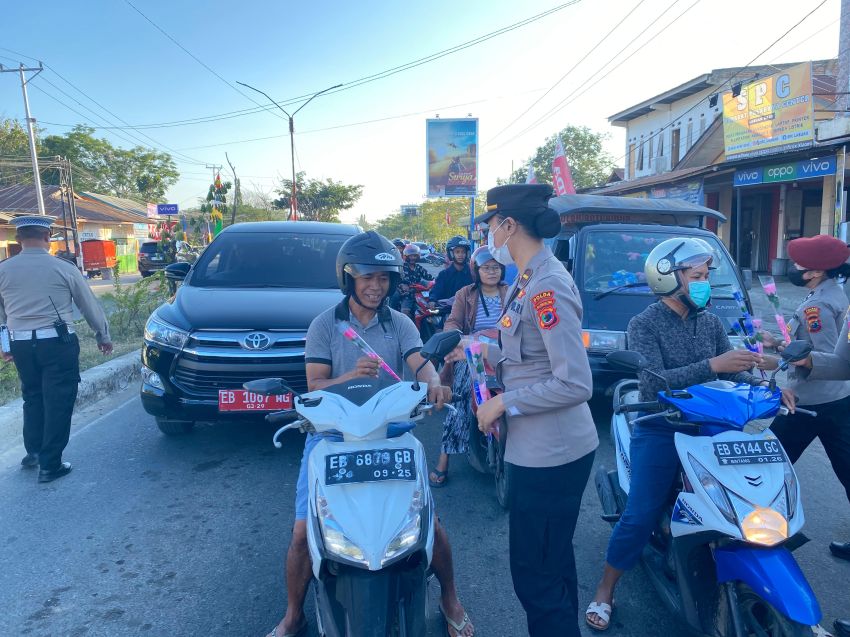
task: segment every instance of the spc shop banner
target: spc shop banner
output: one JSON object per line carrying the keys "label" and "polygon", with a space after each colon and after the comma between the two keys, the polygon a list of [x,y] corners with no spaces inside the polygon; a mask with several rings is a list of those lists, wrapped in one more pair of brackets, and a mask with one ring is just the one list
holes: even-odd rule
{"label": "spc shop banner", "polygon": [[561,140],[559,137],[556,141],[555,155],[552,163],[553,177],[553,185],[556,196],[571,194],[576,192],[568,163]]}
{"label": "spc shop banner", "polygon": [[474,197],[477,192],[478,134],[478,118],[461,118],[457,119],[426,119],[427,187],[428,197]]}

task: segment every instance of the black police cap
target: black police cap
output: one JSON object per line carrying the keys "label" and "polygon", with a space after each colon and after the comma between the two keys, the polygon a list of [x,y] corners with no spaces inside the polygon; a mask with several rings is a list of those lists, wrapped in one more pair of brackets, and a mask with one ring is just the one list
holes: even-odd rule
{"label": "black police cap", "polygon": [[474,219],[475,223],[485,223],[495,215],[506,216],[530,216],[544,213],[548,208],[548,201],[553,195],[552,187],[547,184],[511,184],[496,187],[488,190],[486,211]]}

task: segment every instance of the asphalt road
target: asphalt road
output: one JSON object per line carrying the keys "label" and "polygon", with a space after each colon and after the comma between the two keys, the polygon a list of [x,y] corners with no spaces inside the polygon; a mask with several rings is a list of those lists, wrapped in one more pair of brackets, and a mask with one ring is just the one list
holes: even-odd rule
{"label": "asphalt road", "polygon": [[[301,434],[288,433],[282,451],[272,448],[270,426],[226,423],[201,427],[182,439],[162,436],[131,389],[77,416],[66,458],[76,467],[69,476],[49,485],[37,485],[34,472],[18,469],[21,446],[0,450],[0,610],[0,635],[41,637],[124,636],[264,636],[279,618],[284,606],[283,559],[293,519],[293,497],[301,447]],[[513,594],[507,560],[507,517],[497,504],[491,479],[474,472],[463,459],[454,459],[447,487],[434,491],[438,511],[453,543],[459,591],[481,636],[525,635],[523,612]],[[850,566],[831,557],[826,548],[830,539],[850,539],[850,509],[819,445],[808,452],[798,465],[807,515],[806,533],[813,541],[795,553],[821,600],[828,625],[837,616],[850,616]],[[660,605],[644,574],[639,569],[627,575],[619,588],[612,636],[684,635],[682,627]],[[610,528],[598,518],[599,506],[592,484],[586,491],[575,541],[583,605],[589,603],[603,559]],[[602,442],[596,463],[612,464],[606,405],[595,407]],[[432,460],[439,447],[439,424],[427,421],[416,430]]]}
{"label": "asphalt road", "polygon": [[[108,292],[113,292],[114,280],[110,279],[106,280],[99,278],[88,279],[88,283],[91,290],[98,296]],[[137,273],[132,274],[122,274],[120,280],[122,284],[132,284],[142,279],[141,275]]]}

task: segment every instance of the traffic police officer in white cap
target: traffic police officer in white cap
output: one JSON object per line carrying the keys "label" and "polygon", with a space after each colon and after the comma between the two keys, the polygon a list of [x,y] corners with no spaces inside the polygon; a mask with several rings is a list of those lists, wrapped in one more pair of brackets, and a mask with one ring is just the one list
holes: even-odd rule
{"label": "traffic police officer in white cap", "polygon": [[55,219],[42,215],[14,217],[10,223],[16,227],[16,239],[23,249],[19,254],[0,263],[0,322],[3,328],[2,357],[5,362],[14,361],[21,381],[24,416],[23,438],[27,453],[21,463],[24,468],[40,467],[38,482],[50,482],[71,472],[71,463],[62,462],[62,453],[69,440],[71,418],[79,384],[79,341],[72,328],[73,304],[78,307],[96,335],[99,349],[105,354],[111,353],[112,347],[106,317],[79,270],[69,262],[49,255],[50,227]]}

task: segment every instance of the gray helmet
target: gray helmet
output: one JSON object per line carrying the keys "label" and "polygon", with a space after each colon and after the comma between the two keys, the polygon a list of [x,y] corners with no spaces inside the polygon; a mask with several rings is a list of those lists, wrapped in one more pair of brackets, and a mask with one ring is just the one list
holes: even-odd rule
{"label": "gray helmet", "polygon": [[667,239],[654,247],[646,259],[644,270],[648,285],[655,294],[661,296],[669,296],[681,289],[681,282],[676,272],[706,264],[710,266],[713,259],[713,250],[705,240],[692,237]]}

